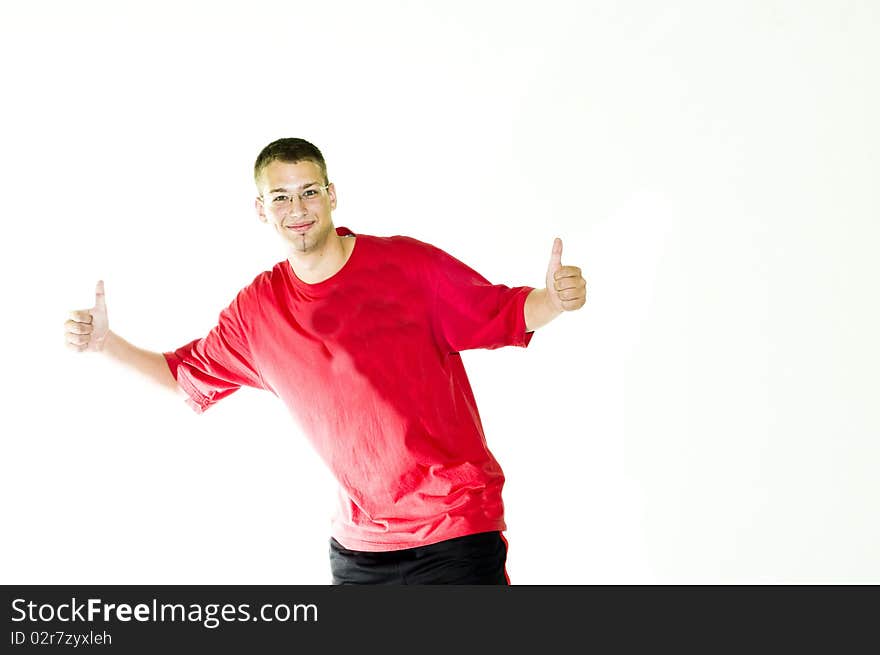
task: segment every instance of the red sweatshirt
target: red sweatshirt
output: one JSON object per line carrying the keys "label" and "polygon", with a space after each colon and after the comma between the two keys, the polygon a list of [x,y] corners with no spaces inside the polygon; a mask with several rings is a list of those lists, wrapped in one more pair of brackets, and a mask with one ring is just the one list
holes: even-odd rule
{"label": "red sweatshirt", "polygon": [[[205,336],[163,355],[194,410],[200,412],[245,385],[270,391],[281,399],[339,482],[339,502],[331,533],[346,549],[384,551],[420,546],[479,532],[506,529],[502,500],[503,472],[487,446],[477,407],[459,352],[468,349],[528,345],[534,333],[525,331],[524,302],[532,287],[494,285],[463,263],[434,246],[406,236],[379,237],[359,234],[349,259],[333,277],[315,284],[301,282],[286,259],[254,278],[220,314],[217,325]],[[337,235],[354,234],[347,228],[337,227]]]}

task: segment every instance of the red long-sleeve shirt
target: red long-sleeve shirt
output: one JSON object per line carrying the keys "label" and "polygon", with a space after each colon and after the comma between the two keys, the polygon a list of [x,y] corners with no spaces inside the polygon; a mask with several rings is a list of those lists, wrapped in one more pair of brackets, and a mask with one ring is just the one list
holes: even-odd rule
{"label": "red long-sleeve shirt", "polygon": [[[337,273],[325,281],[309,285],[298,278],[286,258],[258,276],[221,312],[217,324],[207,335],[163,355],[194,411],[201,412],[244,385],[269,390],[283,401],[339,482],[339,505],[330,533],[347,549],[383,551],[420,546],[473,533],[506,529],[502,498],[503,472],[488,448],[476,404],[459,352],[466,349],[529,345],[533,332],[525,332],[524,303],[532,287],[495,285],[441,249],[406,236],[379,237],[359,234],[349,259]],[[346,227],[337,227],[337,235],[354,234]]]}

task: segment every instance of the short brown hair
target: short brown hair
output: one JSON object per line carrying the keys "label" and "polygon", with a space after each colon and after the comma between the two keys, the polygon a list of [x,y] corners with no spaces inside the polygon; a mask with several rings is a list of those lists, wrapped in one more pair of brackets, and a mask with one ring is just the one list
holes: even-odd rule
{"label": "short brown hair", "polygon": [[254,166],[254,180],[258,187],[261,173],[264,168],[273,161],[281,161],[291,163],[302,161],[312,161],[320,167],[324,178],[324,185],[329,184],[326,165],[323,155],[317,147],[304,139],[296,138],[283,138],[272,142],[263,148],[256,160]]}

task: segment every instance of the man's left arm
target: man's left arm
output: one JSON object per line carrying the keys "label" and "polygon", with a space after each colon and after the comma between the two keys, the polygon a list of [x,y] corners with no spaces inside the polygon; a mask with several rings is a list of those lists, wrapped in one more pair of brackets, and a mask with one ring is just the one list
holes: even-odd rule
{"label": "man's left arm", "polygon": [[542,289],[535,289],[529,293],[524,306],[526,332],[531,332],[547,324],[563,312],[580,309],[586,303],[586,282],[582,275],[581,269],[575,266],[565,266],[561,265],[562,243],[561,239],[555,238],[545,281],[546,287]]}

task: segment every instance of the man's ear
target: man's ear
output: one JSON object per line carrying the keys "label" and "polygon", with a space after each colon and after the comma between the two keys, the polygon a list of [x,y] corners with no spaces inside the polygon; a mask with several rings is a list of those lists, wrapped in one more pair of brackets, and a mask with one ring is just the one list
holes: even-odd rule
{"label": "man's ear", "polygon": [[336,192],[334,184],[332,182],[328,184],[327,192],[329,196],[330,202],[331,210],[335,210],[337,203]]}
{"label": "man's ear", "polygon": [[259,196],[255,198],[255,211],[259,220],[264,223],[268,222],[267,221],[267,217],[265,215],[265,211],[262,199]]}

